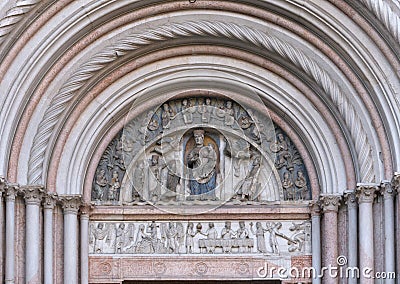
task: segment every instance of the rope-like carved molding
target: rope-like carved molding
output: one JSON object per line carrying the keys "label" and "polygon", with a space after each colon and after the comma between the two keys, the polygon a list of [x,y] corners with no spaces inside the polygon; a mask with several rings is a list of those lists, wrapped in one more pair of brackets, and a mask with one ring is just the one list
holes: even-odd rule
{"label": "rope-like carved molding", "polygon": [[46,148],[51,137],[53,131],[64,110],[71,104],[75,95],[96,72],[102,69],[109,63],[125,55],[129,52],[154,43],[182,37],[201,36],[224,37],[243,41],[274,52],[285,58],[304,71],[317,82],[338,108],[346,123],[354,140],[359,162],[361,177],[364,182],[371,182],[375,179],[371,154],[372,152],[366,133],[362,126],[362,122],[350,100],[344,94],[337,83],[331,78],[327,72],[320,67],[317,62],[307,57],[305,53],[285,42],[275,37],[254,29],[232,23],[201,21],[168,24],[140,34],[134,34],[106,48],[101,52],[94,56],[87,62],[80,66],[79,70],[68,79],[53,98],[39,125],[38,131],[35,135],[28,165],[28,184],[41,184]]}
{"label": "rope-like carved molding", "polygon": [[398,43],[400,43],[400,18],[398,14],[394,12],[392,8],[386,1],[382,0],[361,0],[362,3],[380,20]]}
{"label": "rope-like carved molding", "polygon": [[5,15],[0,21],[0,45],[4,41],[7,36],[12,30],[17,23],[21,21],[24,16],[29,12],[30,12],[35,5],[41,1],[39,0],[20,0],[15,3],[13,7],[8,10]]}

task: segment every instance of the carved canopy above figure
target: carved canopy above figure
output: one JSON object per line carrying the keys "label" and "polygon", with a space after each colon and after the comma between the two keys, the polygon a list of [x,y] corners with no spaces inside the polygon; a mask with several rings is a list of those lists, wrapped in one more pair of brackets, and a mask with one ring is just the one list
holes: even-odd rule
{"label": "carved canopy above figure", "polygon": [[102,156],[93,179],[92,200],[99,205],[130,204],[134,205],[155,204],[203,204],[231,202],[241,204],[257,204],[301,201],[311,199],[311,194],[307,172],[301,157],[295,146],[286,134],[270,120],[266,113],[261,113],[232,100],[217,98],[194,97],[167,101],[161,106],[136,116],[111,142]]}

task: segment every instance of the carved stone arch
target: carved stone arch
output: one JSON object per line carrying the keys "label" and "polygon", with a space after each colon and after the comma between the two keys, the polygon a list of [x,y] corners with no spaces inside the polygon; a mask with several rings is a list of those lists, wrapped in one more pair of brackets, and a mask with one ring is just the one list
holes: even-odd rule
{"label": "carved stone arch", "polygon": [[29,162],[28,180],[32,183],[39,182],[45,161],[45,149],[41,146],[51,139],[52,131],[56,125],[65,107],[74,99],[77,90],[86,85],[87,81],[95,74],[108,66],[112,62],[132,51],[151,44],[177,38],[195,36],[205,36],[231,38],[255,45],[260,45],[295,65],[312,78],[334,104],[338,106],[338,111],[342,115],[352,137],[357,154],[358,164],[360,171],[360,179],[372,181],[375,177],[377,172],[372,165],[372,147],[369,141],[369,137],[363,126],[362,120],[353,104],[336,81],[332,78],[328,72],[321,68],[314,59],[310,58],[304,53],[288,43],[279,39],[272,35],[244,26],[240,26],[233,23],[203,21],[195,22],[176,23],[163,26],[142,34],[134,34],[126,39],[109,46],[94,56],[67,80],[59,92],[53,99],[51,106],[47,109],[34,140]]}

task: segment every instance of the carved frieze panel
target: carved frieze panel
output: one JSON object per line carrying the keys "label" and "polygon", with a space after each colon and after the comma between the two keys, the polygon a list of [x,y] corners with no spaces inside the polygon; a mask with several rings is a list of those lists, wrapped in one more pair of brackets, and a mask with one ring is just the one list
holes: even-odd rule
{"label": "carved frieze panel", "polygon": [[235,255],[226,255],[222,258],[218,258],[213,255],[205,256],[205,255],[194,258],[183,255],[177,255],[173,257],[160,255],[156,257],[123,255],[115,257],[111,257],[103,255],[91,255],[89,258],[89,276],[92,281],[102,283],[115,281],[119,284],[121,280],[129,280],[133,281],[138,280],[199,280],[250,280],[281,279],[292,283],[311,283],[308,270],[311,266],[311,255],[299,256],[272,256],[268,258],[263,256]]}
{"label": "carved frieze panel", "polygon": [[197,221],[183,221],[159,222],[155,221],[143,222],[91,222],[89,236],[90,244],[89,251],[92,255],[115,254],[155,255],[164,254],[209,255],[228,255],[232,254],[241,255],[249,254],[270,256],[287,255],[303,255],[311,252],[311,224],[308,220],[294,222],[273,220],[255,221]]}
{"label": "carved frieze panel", "polygon": [[272,202],[309,200],[311,196],[309,180],[303,161],[297,149],[289,137],[264,114],[255,111],[231,100],[205,97],[170,100],[159,107],[138,116],[126,125],[109,145],[101,158],[95,175],[93,179],[92,200],[98,205],[130,204],[134,205],[153,204],[195,204],[231,202],[245,204]]}

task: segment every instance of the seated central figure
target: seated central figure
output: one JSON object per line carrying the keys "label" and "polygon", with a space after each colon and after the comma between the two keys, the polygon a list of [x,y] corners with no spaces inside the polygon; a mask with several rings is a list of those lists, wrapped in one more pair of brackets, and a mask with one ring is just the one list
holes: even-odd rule
{"label": "seated central figure", "polygon": [[191,195],[201,195],[202,198],[210,197],[214,198],[215,194],[214,192],[216,185],[216,178],[217,174],[216,170],[217,158],[217,154],[214,149],[212,144],[204,145],[204,130],[194,130],[193,134],[195,142],[195,147],[188,153],[187,160],[188,166],[191,170],[190,179],[189,183]]}

